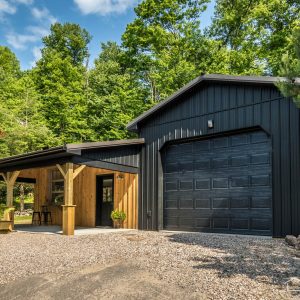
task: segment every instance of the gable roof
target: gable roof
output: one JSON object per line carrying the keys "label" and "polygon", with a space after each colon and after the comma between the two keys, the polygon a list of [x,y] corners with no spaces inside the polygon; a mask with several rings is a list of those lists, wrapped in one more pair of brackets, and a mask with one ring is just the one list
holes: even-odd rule
{"label": "gable roof", "polygon": [[138,124],[153,115],[158,111],[165,107],[172,102],[178,99],[178,97],[182,95],[190,90],[194,87],[204,83],[213,82],[224,82],[231,83],[248,84],[271,85],[275,85],[273,84],[286,80],[282,77],[258,76],[237,76],[217,74],[211,74],[207,75],[203,75],[196,78],[184,86],[172,95],[166,99],[160,102],[147,111],[142,114],[136,118],[127,125],[127,129],[133,131],[137,131],[138,127]]}

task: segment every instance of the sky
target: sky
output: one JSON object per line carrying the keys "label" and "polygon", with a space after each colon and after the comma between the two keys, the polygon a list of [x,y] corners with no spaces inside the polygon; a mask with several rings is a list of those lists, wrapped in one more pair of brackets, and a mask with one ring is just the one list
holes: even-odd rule
{"label": "sky", "polygon": [[[133,21],[135,17],[134,8],[141,0],[0,0],[0,45],[7,46],[15,53],[20,61],[22,70],[29,69],[35,65],[35,61],[40,58],[40,50],[42,46],[41,38],[49,33],[50,25],[56,22],[62,23],[67,22],[77,23],[91,34],[93,38],[89,46],[91,56],[90,61],[92,65],[95,58],[99,55],[101,42],[112,41],[121,42],[121,37],[126,28],[127,24]],[[208,6],[206,11],[201,18],[201,27],[204,28],[210,24],[214,9],[214,0]]]}

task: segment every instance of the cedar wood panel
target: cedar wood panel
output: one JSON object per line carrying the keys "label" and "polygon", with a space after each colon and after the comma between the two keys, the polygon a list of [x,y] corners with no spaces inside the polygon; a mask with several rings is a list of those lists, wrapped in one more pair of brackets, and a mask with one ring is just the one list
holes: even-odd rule
{"label": "cedar wood panel", "polygon": [[[114,174],[114,207],[125,212],[127,217],[123,225],[124,228],[137,228],[137,179],[138,175],[134,174],[116,172],[108,170],[87,167],[74,179],[74,204],[76,205],[75,218],[76,226],[95,227],[96,191],[96,176],[101,175]],[[19,177],[36,178],[34,201],[34,209],[38,211],[42,205],[46,203],[46,199],[50,199],[50,189],[51,183],[49,177],[50,168],[39,168],[35,169],[22,170]],[[54,206],[48,206],[53,215],[53,224],[61,225],[62,221],[62,210],[60,206]],[[122,175],[123,179],[119,179],[117,175]]]}

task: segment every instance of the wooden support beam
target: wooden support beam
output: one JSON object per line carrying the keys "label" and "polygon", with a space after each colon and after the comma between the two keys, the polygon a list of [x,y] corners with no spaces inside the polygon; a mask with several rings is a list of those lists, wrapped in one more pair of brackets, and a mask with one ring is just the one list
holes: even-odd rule
{"label": "wooden support beam", "polygon": [[66,173],[62,166],[58,164],[56,164],[56,166],[59,170],[61,173],[63,177],[64,179],[66,175]]}
{"label": "wooden support beam", "polygon": [[74,234],[75,224],[75,207],[76,207],[73,202],[73,190],[74,180],[85,167],[85,165],[81,165],[81,166],[74,170],[74,166],[73,163],[65,163],[64,167],[58,164],[56,165],[59,170],[60,171],[64,178],[64,194],[63,217],[63,234],[66,235],[72,235]]}
{"label": "wooden support beam", "polygon": [[63,210],[63,226],[62,231],[63,229],[63,235],[74,235],[75,225],[75,210],[76,206],[74,205],[64,205],[62,206]]}
{"label": "wooden support beam", "polygon": [[20,173],[20,171],[15,171],[13,172],[1,173],[2,176],[6,184],[7,190],[7,194],[6,203],[7,207],[12,207],[13,205],[13,189],[15,182],[17,178]]}
{"label": "wooden support beam", "polygon": [[79,166],[76,170],[75,168],[73,175],[73,179],[75,179],[79,174],[86,166],[87,165],[83,165]]}
{"label": "wooden support beam", "polygon": [[73,179],[74,175],[73,168],[73,163],[66,163],[65,166],[64,188],[64,204],[67,205],[73,205]]}

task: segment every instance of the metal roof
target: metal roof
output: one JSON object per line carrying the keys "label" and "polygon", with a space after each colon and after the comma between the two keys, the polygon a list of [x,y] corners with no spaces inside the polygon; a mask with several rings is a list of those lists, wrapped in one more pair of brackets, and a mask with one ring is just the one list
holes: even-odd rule
{"label": "metal roof", "polygon": [[100,142],[91,142],[79,144],[67,144],[66,147],[67,151],[72,152],[70,151],[77,150],[85,150],[103,148],[118,147],[131,145],[135,145],[144,144],[145,142],[143,138],[139,138],[137,139],[119,140]]}
{"label": "metal roof", "polygon": [[203,75],[196,78],[184,86],[172,95],[166,99],[162,101],[153,107],[136,118],[127,125],[127,129],[134,131],[138,130],[138,123],[153,115],[155,113],[161,109],[165,107],[170,103],[178,99],[178,97],[182,95],[188,91],[192,88],[206,82],[226,82],[233,83],[250,84],[273,85],[286,79],[282,77],[258,76],[237,76],[217,74],[210,74],[208,75]]}
{"label": "metal roof", "polygon": [[43,164],[48,165],[54,162],[62,162],[71,161],[73,156],[81,156],[81,150],[98,149],[106,148],[106,149],[118,147],[122,147],[134,145],[139,145],[144,144],[144,139],[129,139],[127,140],[122,140],[102,142],[93,142],[77,144],[65,144],[65,145],[37,151],[18,155],[12,156],[5,158],[0,159],[0,171],[7,170],[16,170],[20,167],[34,166],[38,166]]}

